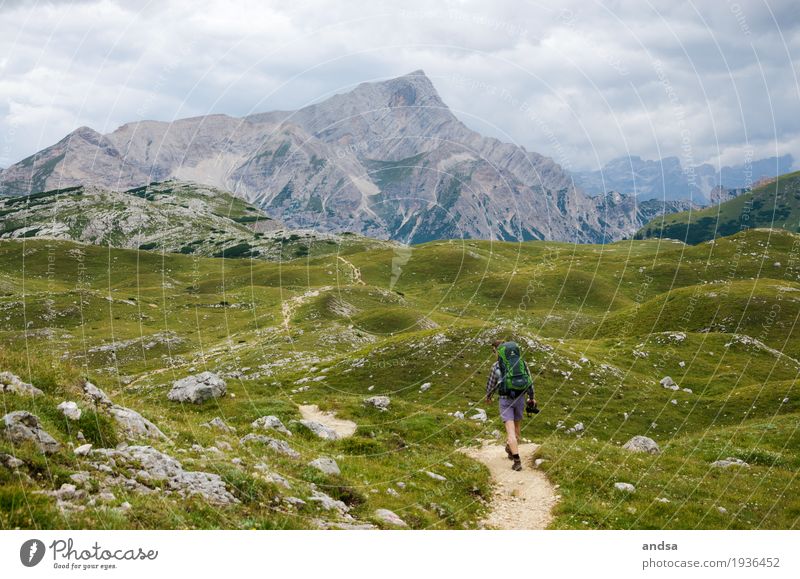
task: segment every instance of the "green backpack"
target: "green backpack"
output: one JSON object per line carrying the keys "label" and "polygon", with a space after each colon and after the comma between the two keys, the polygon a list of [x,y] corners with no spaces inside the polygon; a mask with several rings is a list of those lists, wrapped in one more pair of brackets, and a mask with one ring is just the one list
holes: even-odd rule
{"label": "green backpack", "polygon": [[501,395],[508,395],[517,396],[527,390],[533,383],[532,378],[524,361],[518,344],[514,342],[505,342],[498,347],[498,358],[499,366],[502,377]]}

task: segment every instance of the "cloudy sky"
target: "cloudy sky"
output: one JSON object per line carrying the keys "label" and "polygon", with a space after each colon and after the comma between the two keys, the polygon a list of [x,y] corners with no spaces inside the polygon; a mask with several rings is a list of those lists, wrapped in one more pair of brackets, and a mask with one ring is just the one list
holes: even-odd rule
{"label": "cloudy sky", "polygon": [[656,159],[675,154],[686,164],[708,162],[725,164],[789,153],[800,159],[800,91],[797,72],[800,55],[800,4],[796,0],[676,1],[437,1],[232,1],[221,0],[33,2],[0,0],[0,166],[6,166],[52,143],[82,124],[107,133],[125,122],[146,119],[168,120],[214,112],[237,116],[275,109],[294,109],[366,81],[381,80],[423,68],[457,116],[473,128],[550,156],[571,170],[593,168],[625,153]]}

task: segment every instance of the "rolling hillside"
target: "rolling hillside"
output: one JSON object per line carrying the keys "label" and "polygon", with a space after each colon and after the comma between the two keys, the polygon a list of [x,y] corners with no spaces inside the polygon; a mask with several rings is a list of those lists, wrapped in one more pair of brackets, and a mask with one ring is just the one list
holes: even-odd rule
{"label": "rolling hillside", "polygon": [[699,210],[693,210],[656,217],[635,234],[636,239],[661,237],[680,240],[690,244],[696,244],[723,236],[727,236],[751,228],[779,228],[794,232],[800,231],[800,171],[779,176],[776,180],[718,205]]}
{"label": "rolling hillside", "polygon": [[[541,413],[524,423],[523,437],[539,443],[539,467],[559,487],[552,528],[797,528],[800,523],[800,417],[796,381],[800,366],[800,265],[791,257],[799,238],[788,232],[752,230],[695,247],[668,240],[624,241],[602,246],[544,242],[451,241],[310,256],[280,263],[127,250],[36,238],[0,240],[0,368],[43,391],[34,397],[7,390],[3,395],[4,413],[27,409],[61,446],[46,457],[30,443],[14,446],[0,435],[0,528],[392,528],[380,509],[392,510],[409,528],[474,528],[480,525],[493,494],[487,470],[458,450],[500,436],[496,405],[487,406],[488,422],[477,414],[491,360],[490,340],[511,335],[523,344],[535,374]],[[176,380],[210,371],[227,382],[227,395],[197,404],[175,402],[166,397]],[[356,424],[352,437],[322,438],[300,420],[309,404]],[[135,411],[159,429],[163,437],[128,432],[113,412],[116,406]],[[180,462],[173,479],[155,481],[147,467],[154,454],[150,447]],[[631,453],[621,445],[635,435],[650,436],[661,448],[660,454]],[[85,379],[103,390],[115,406],[90,401]],[[67,419],[56,406],[74,400],[83,413],[77,421]],[[268,416],[278,418],[288,431],[261,426]],[[320,459],[334,459],[339,472],[319,470]],[[730,457],[748,464],[723,467],[713,464]],[[635,485],[635,494],[618,491],[617,481]],[[367,399],[388,396],[385,410]],[[87,455],[76,455],[73,448],[92,443]]]}

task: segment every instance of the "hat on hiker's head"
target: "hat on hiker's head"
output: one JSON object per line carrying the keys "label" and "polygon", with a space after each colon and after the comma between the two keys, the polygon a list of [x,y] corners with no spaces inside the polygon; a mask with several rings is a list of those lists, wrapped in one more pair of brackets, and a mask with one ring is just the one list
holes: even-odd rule
{"label": "hat on hiker's head", "polygon": [[497,348],[506,341],[502,340],[503,339],[496,339],[491,342],[491,346],[496,349]]}

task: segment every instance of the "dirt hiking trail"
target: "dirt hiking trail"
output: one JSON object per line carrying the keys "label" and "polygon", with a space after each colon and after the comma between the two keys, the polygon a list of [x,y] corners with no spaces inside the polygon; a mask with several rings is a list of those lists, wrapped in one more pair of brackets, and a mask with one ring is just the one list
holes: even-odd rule
{"label": "dirt hiking trail", "polygon": [[355,433],[357,426],[355,422],[342,419],[336,418],[334,413],[321,411],[317,405],[300,405],[299,410],[304,420],[310,420],[318,422],[326,426],[336,432],[340,438],[346,438],[351,436]]}
{"label": "dirt hiking trail", "polygon": [[531,458],[538,445],[530,443],[520,445],[519,449],[524,470],[518,472],[514,471],[504,449],[505,443],[488,442],[484,441],[482,447],[461,449],[466,455],[482,463],[489,469],[494,485],[494,494],[492,498],[489,515],[483,521],[485,528],[516,530],[545,529],[552,519],[551,510],[558,500],[556,490],[543,473],[533,468]]}

